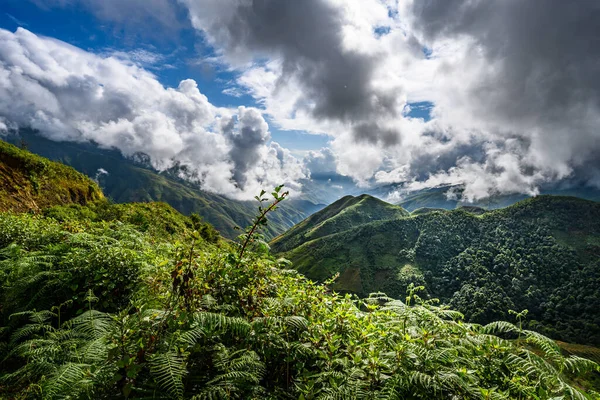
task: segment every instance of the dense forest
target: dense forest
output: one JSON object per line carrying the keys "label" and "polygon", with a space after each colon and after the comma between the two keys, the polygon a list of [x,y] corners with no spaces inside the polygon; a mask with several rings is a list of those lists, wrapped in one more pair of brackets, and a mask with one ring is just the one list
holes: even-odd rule
{"label": "dense forest", "polygon": [[376,292],[363,298],[331,290],[334,281],[315,284],[290,267],[289,261],[272,256],[261,232],[269,217],[288,194],[278,187],[271,195],[257,197],[261,205],[254,220],[237,241],[226,240],[196,215],[187,217],[162,203],[113,204],[103,199],[57,198],[54,205],[34,213],[0,212],[0,397],[14,399],[111,399],[115,398],[274,399],[441,399],[456,398],[497,399],[598,398],[594,378],[599,365],[575,354],[582,351],[561,349],[556,342],[524,326],[521,314],[516,322],[492,322],[484,325],[465,321],[463,315],[428,298],[419,286],[409,285],[407,292],[395,299]]}
{"label": "dense forest", "polygon": [[[530,327],[560,340],[598,345],[600,340],[600,203],[566,197],[540,196],[501,210],[487,212],[474,208],[449,211],[419,210],[410,216],[365,223],[354,216],[357,212],[343,207],[337,212],[340,201],[310,217],[319,223],[297,226],[272,242],[273,250],[291,260],[296,268],[310,278],[322,281],[340,273],[334,286],[337,290],[365,295],[374,291],[382,291],[393,297],[402,296],[410,284],[426,287],[426,295],[437,298],[461,312],[471,321],[485,323],[498,319],[511,319],[510,311],[529,310],[524,322]],[[372,207],[388,207],[371,201],[371,206],[358,210],[364,215],[382,215]],[[346,220],[339,230],[324,232],[322,228],[333,225],[326,221]],[[333,210],[337,210],[323,222],[318,219]]]}

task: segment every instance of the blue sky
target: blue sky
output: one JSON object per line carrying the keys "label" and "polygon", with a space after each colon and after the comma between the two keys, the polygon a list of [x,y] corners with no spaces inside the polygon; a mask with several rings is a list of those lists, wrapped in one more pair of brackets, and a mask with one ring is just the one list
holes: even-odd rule
{"label": "blue sky", "polygon": [[[203,42],[199,34],[188,26],[166,40],[146,35],[129,34],[98,19],[84,8],[76,6],[61,8],[40,8],[36,4],[21,0],[7,0],[0,15],[0,28],[14,31],[20,26],[37,34],[55,38],[91,52],[100,53],[119,51],[129,52],[141,49],[164,56],[162,63],[170,65],[166,67],[159,65],[147,67],[155,75],[164,86],[175,87],[184,79],[194,79],[198,84],[201,92],[207,96],[210,102],[219,107],[229,107],[246,106],[261,107],[249,94],[229,95],[223,90],[237,87],[235,81],[238,74],[220,66],[207,62],[202,62],[201,58],[214,56],[214,50],[208,45],[204,44],[201,54],[197,54],[198,44]],[[274,121],[270,121],[271,139],[300,155],[309,150],[317,150],[328,145],[329,139],[326,135],[314,135],[295,130],[285,131],[279,129]],[[153,26],[148,26],[144,29],[153,30]]]}
{"label": "blue sky", "polygon": [[[20,0],[7,0],[0,15],[0,28],[13,31],[21,26],[37,34],[55,38],[91,52],[100,53],[119,51],[129,52],[142,49],[165,57],[160,61],[168,67],[159,65],[147,66],[149,70],[156,75],[162,84],[169,87],[177,87],[180,81],[186,79],[194,79],[198,84],[201,91],[215,106],[226,107],[249,106],[260,107],[253,97],[240,91],[235,96],[227,94],[227,88],[239,88],[235,81],[239,74],[221,66],[208,62],[201,62],[202,58],[215,56],[214,49],[203,41],[201,36],[191,27],[184,27],[171,37],[164,39],[142,34],[125,32],[108,22],[102,21],[82,7],[76,5],[60,8],[41,8],[31,2]],[[309,150],[318,150],[327,146],[330,139],[326,134],[309,134],[296,130],[278,130],[277,122],[270,119],[271,136],[273,140],[299,154]],[[428,102],[409,103],[411,109],[407,116],[429,120],[432,103]],[[390,26],[379,26],[375,28],[376,35],[384,35],[390,32]],[[146,26],[145,30],[152,31],[153,26]],[[198,54],[199,47],[203,50]]]}

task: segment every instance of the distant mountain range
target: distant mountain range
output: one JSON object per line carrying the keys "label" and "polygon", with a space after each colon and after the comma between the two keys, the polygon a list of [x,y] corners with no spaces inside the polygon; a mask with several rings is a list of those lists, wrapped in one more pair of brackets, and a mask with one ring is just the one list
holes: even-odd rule
{"label": "distant mountain range", "polygon": [[496,319],[510,319],[509,310],[529,309],[528,320],[530,325],[558,339],[600,345],[600,203],[571,197],[541,196],[521,201],[507,208],[491,211],[476,207],[467,207],[449,211],[422,208],[410,215],[402,207],[389,204],[367,195],[355,197],[345,197],[320,211],[271,242],[273,252],[292,261],[294,267],[312,280],[323,281],[339,273],[333,289],[363,295],[380,290],[393,297],[402,297],[411,284],[426,287],[422,296],[437,298],[464,313],[469,320],[483,323]]}
{"label": "distant mountain range", "polygon": [[[437,208],[449,210],[464,206],[467,207],[477,207],[489,210],[507,207],[532,196],[517,193],[513,194],[495,195],[488,198],[472,202],[461,201],[463,188],[460,186],[445,185],[436,187],[409,192],[396,203],[408,211],[412,212],[420,208]],[[562,183],[541,187],[540,194],[545,195],[571,196],[594,201],[600,201],[600,189],[573,184],[568,184]]]}
{"label": "distant mountain range", "polygon": [[[411,213],[419,208],[436,208],[449,210],[461,207],[477,207],[485,209],[494,209],[503,208],[532,196],[520,193],[504,194],[496,194],[489,197],[471,202],[463,200],[464,187],[460,185],[442,185],[428,188],[413,190],[406,189],[405,183],[385,184],[373,184],[372,188],[358,188],[351,178],[342,176],[334,173],[328,174],[315,174],[311,179],[302,181],[303,187],[303,198],[313,202],[329,204],[338,200],[345,195],[357,196],[363,194],[368,194],[372,196],[401,206]],[[572,179],[564,179],[557,182],[545,183],[539,187],[539,194],[567,196],[572,196],[595,201],[600,201],[600,189]]]}
{"label": "distant mountain range", "polygon": [[[246,227],[257,212],[257,203],[250,201],[236,201],[223,196],[201,190],[196,185],[179,178],[171,172],[160,173],[152,169],[142,156],[134,160],[126,159],[118,151],[102,149],[92,144],[68,142],[56,142],[45,138],[30,130],[23,129],[18,132],[13,132],[3,139],[26,148],[32,152],[70,166],[90,177],[96,179],[109,199],[119,203],[160,201],[168,203],[183,214],[197,213],[216,228],[225,237],[234,238],[241,233],[236,227]],[[283,203],[279,210],[270,219],[264,234],[268,237],[276,236],[325,206],[305,200],[290,200]]]}

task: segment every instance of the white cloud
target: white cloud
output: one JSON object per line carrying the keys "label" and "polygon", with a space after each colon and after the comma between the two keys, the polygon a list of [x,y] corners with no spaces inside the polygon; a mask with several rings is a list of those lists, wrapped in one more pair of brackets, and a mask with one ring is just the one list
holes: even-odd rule
{"label": "white cloud", "polygon": [[[182,81],[177,88],[164,88],[152,74],[138,65],[113,56],[101,56],[90,53],[56,40],[41,37],[21,28],[14,33],[0,29],[0,119],[20,126],[34,128],[53,140],[93,141],[104,147],[118,148],[126,157],[141,152],[150,156],[153,167],[163,170],[177,164],[186,167],[204,189],[239,198],[251,198],[259,188],[284,183],[298,187],[294,181],[303,177],[303,172],[298,170],[298,162],[288,152],[281,156],[268,145],[268,126],[258,110],[250,108],[235,110],[214,107],[199,90],[195,81],[189,79]],[[218,125],[226,120],[234,122],[226,135]],[[245,158],[239,158],[244,154],[251,154]]]}
{"label": "white cloud", "polygon": [[316,175],[323,174],[328,175],[337,173],[337,159],[333,151],[329,148],[323,148],[318,151],[309,151],[305,156],[303,161],[305,166],[310,172],[312,174]]}
{"label": "white cloud", "polygon": [[[199,55],[205,63],[216,63],[236,73],[236,85],[229,84],[222,92],[234,96],[250,94],[279,129],[330,135],[330,159],[335,161],[335,172],[353,177],[359,184],[406,182],[413,188],[442,184],[464,184],[466,197],[477,199],[495,193],[535,193],[540,184],[566,178],[582,170],[591,170],[589,183],[597,182],[600,147],[600,67],[595,18],[598,12],[592,1],[570,2],[550,0],[548,6],[523,6],[523,2],[452,0],[309,0],[297,1],[179,0],[176,4],[167,0],[148,1],[52,0],[46,4],[62,5],[83,4],[101,19],[124,24],[123,10],[140,9],[136,21],[148,19],[166,26],[170,21],[177,25],[177,7],[185,7],[191,25],[203,35],[203,42],[214,47],[214,57]],[[75,48],[69,51],[78,56],[68,62],[47,57],[30,43],[32,54],[9,62],[23,69],[23,78],[14,73],[7,79],[0,70],[0,83],[6,79],[20,91],[13,104],[0,104],[6,110],[26,110],[27,122],[73,140],[101,134],[106,145],[114,145],[118,137],[125,152],[150,147],[162,163],[174,156],[196,165],[220,165],[219,173],[200,174],[208,187],[219,187],[218,180],[226,182],[223,192],[234,193],[242,181],[248,188],[265,177],[266,165],[277,166],[272,154],[281,154],[263,135],[253,142],[252,159],[236,161],[231,152],[236,135],[224,135],[212,126],[238,112],[217,110],[188,84],[176,89],[165,89],[142,66],[154,62],[149,54],[129,54],[124,57],[102,58],[102,68],[75,61],[88,58]],[[407,116],[408,102],[434,102],[429,122]],[[199,147],[221,149],[196,156],[186,149],[192,141]],[[319,154],[308,155],[306,165],[319,171]],[[149,126],[156,132],[156,141],[139,139]],[[97,101],[92,96],[79,103],[79,91],[100,93]],[[280,168],[294,177],[303,169],[290,161],[293,167]],[[107,87],[102,87],[108,76],[117,78]],[[383,27],[387,34],[376,34],[375,29]],[[188,132],[173,137],[170,132]]]}
{"label": "white cloud", "polygon": [[[600,98],[592,69],[599,73],[596,54],[573,56],[571,68],[580,76],[563,75],[561,56],[545,53],[548,34],[571,55],[590,39],[585,17],[587,5],[574,11],[574,17],[581,19],[581,36],[576,44],[569,42],[573,35],[554,9],[539,15],[539,23],[531,24],[533,18],[524,18],[519,2],[484,7],[484,2],[452,1],[307,0],[301,4],[267,2],[270,12],[253,3],[213,0],[182,0],[188,7],[192,23],[218,51],[221,62],[241,73],[238,81],[263,107],[281,129],[330,134],[338,172],[352,177],[360,184],[406,181],[414,188],[438,184],[465,184],[465,196],[476,199],[495,193],[520,192],[534,194],[541,183],[567,178],[576,167],[592,162],[600,151],[598,128],[600,113],[594,99]],[[435,104],[430,122],[408,117],[405,108],[408,102],[429,101]],[[553,25],[542,21],[551,21],[563,30],[560,37],[549,31]],[[533,38],[519,36],[524,29],[531,29],[537,36]],[[389,32],[384,35],[374,35],[374,29],[383,26]],[[577,90],[593,100],[587,102],[577,98]],[[568,5],[555,0],[553,6],[557,11]],[[503,35],[503,26],[515,27],[508,35]],[[294,21],[288,21],[286,12],[293,9]],[[544,80],[552,84],[553,94],[545,87]],[[316,11],[327,12],[328,16],[314,15]],[[474,23],[489,18],[490,24]],[[483,18],[469,18],[470,12]]]}

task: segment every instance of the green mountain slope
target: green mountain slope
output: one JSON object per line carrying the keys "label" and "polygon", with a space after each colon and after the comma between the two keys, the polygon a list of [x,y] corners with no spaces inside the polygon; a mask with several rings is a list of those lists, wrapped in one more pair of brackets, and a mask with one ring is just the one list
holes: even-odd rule
{"label": "green mountain slope", "polygon": [[274,252],[281,252],[290,250],[304,242],[335,233],[344,231],[363,224],[377,221],[394,219],[407,216],[408,212],[401,207],[387,203],[368,195],[354,196],[345,196],[324,209],[312,215],[282,235],[272,240],[271,245]]}
{"label": "green mountain slope", "polygon": [[[584,398],[596,388],[597,363],[567,354],[595,355],[594,348],[564,344],[565,356],[555,342],[533,331],[502,321],[484,325],[466,323],[458,313],[411,294],[404,302],[378,294],[362,300],[330,292],[328,287],[312,283],[274,258],[248,236],[248,248],[223,240],[196,216],[186,217],[167,204],[158,202],[115,204],[103,200],[97,186],[86,205],[62,200],[38,213],[0,212],[0,398],[23,399],[204,398],[235,399],[323,398],[323,394],[337,398],[418,398],[422,399],[481,398],[482,393],[491,398]],[[30,186],[45,205],[66,187],[74,191],[89,180],[69,167],[54,163],[6,144],[1,144],[2,176]],[[323,229],[328,229],[327,221],[340,221],[331,231],[351,232],[356,224],[369,227],[371,219],[400,216],[383,222],[407,220],[405,211],[367,196],[353,197],[320,214]],[[547,209],[523,207],[522,218],[544,219]],[[555,222],[571,229],[576,223],[570,220]]]}
{"label": "green mountain slope", "polygon": [[[509,318],[508,310],[529,310],[528,319],[530,324],[557,338],[567,341],[600,344],[600,203],[570,197],[540,196],[517,203],[510,207],[477,215],[462,209],[429,213],[364,224],[326,236],[296,242],[296,247],[280,254],[294,262],[294,267],[312,279],[324,280],[340,272],[335,289],[363,294],[382,291],[392,296],[402,296],[410,283],[426,286],[428,294],[454,306],[471,320],[478,322]],[[287,234],[278,240],[285,242]],[[310,231],[311,226],[304,226],[304,230]],[[334,214],[341,212],[334,208]]]}
{"label": "green mountain slope", "polygon": [[0,141],[0,211],[32,211],[37,212],[48,207],[73,203],[80,204],[85,204],[104,198],[101,190],[95,182],[72,168],[43,158],[4,142]]}
{"label": "green mountain slope", "polygon": [[[250,201],[238,201],[200,190],[192,184],[167,173],[158,173],[151,168],[124,158],[118,151],[101,149],[93,145],[68,142],[55,142],[44,138],[29,130],[20,130],[17,135],[8,136],[7,140],[24,141],[31,152],[62,162],[91,177],[96,177],[106,196],[117,203],[159,201],[167,203],[183,214],[197,213],[222,233],[224,237],[235,238],[240,233],[235,227],[247,227],[256,211],[257,203]],[[303,200],[285,202],[278,213],[273,216],[265,232],[266,237],[272,237],[283,232],[324,206]],[[100,169],[108,172],[99,174]]]}
{"label": "green mountain slope", "polygon": [[108,202],[96,182],[72,168],[58,162],[54,162],[0,140],[0,212],[21,213],[35,213],[37,218],[42,215],[67,225],[70,230],[77,231],[86,230],[92,223],[113,222],[126,223],[136,227],[137,231],[146,232],[161,237],[168,237],[182,234],[185,230],[196,229],[204,239],[214,242],[220,237],[211,225],[201,222],[198,217],[190,218],[183,215],[165,202],[150,202],[115,204]]}
{"label": "green mountain slope", "polygon": [[[67,222],[28,213],[0,213],[0,398],[5,399],[344,399],[595,399],[597,363],[562,353],[557,344],[546,337],[502,320],[484,326],[465,322],[457,312],[427,302],[414,295],[402,301],[379,295],[364,299],[341,295],[322,285],[314,284],[264,253],[243,253],[229,243],[206,241],[188,229],[173,236],[142,230],[124,220],[89,222],[84,206],[80,206],[82,221],[75,215]],[[594,355],[595,349],[569,345],[568,354]]]}

